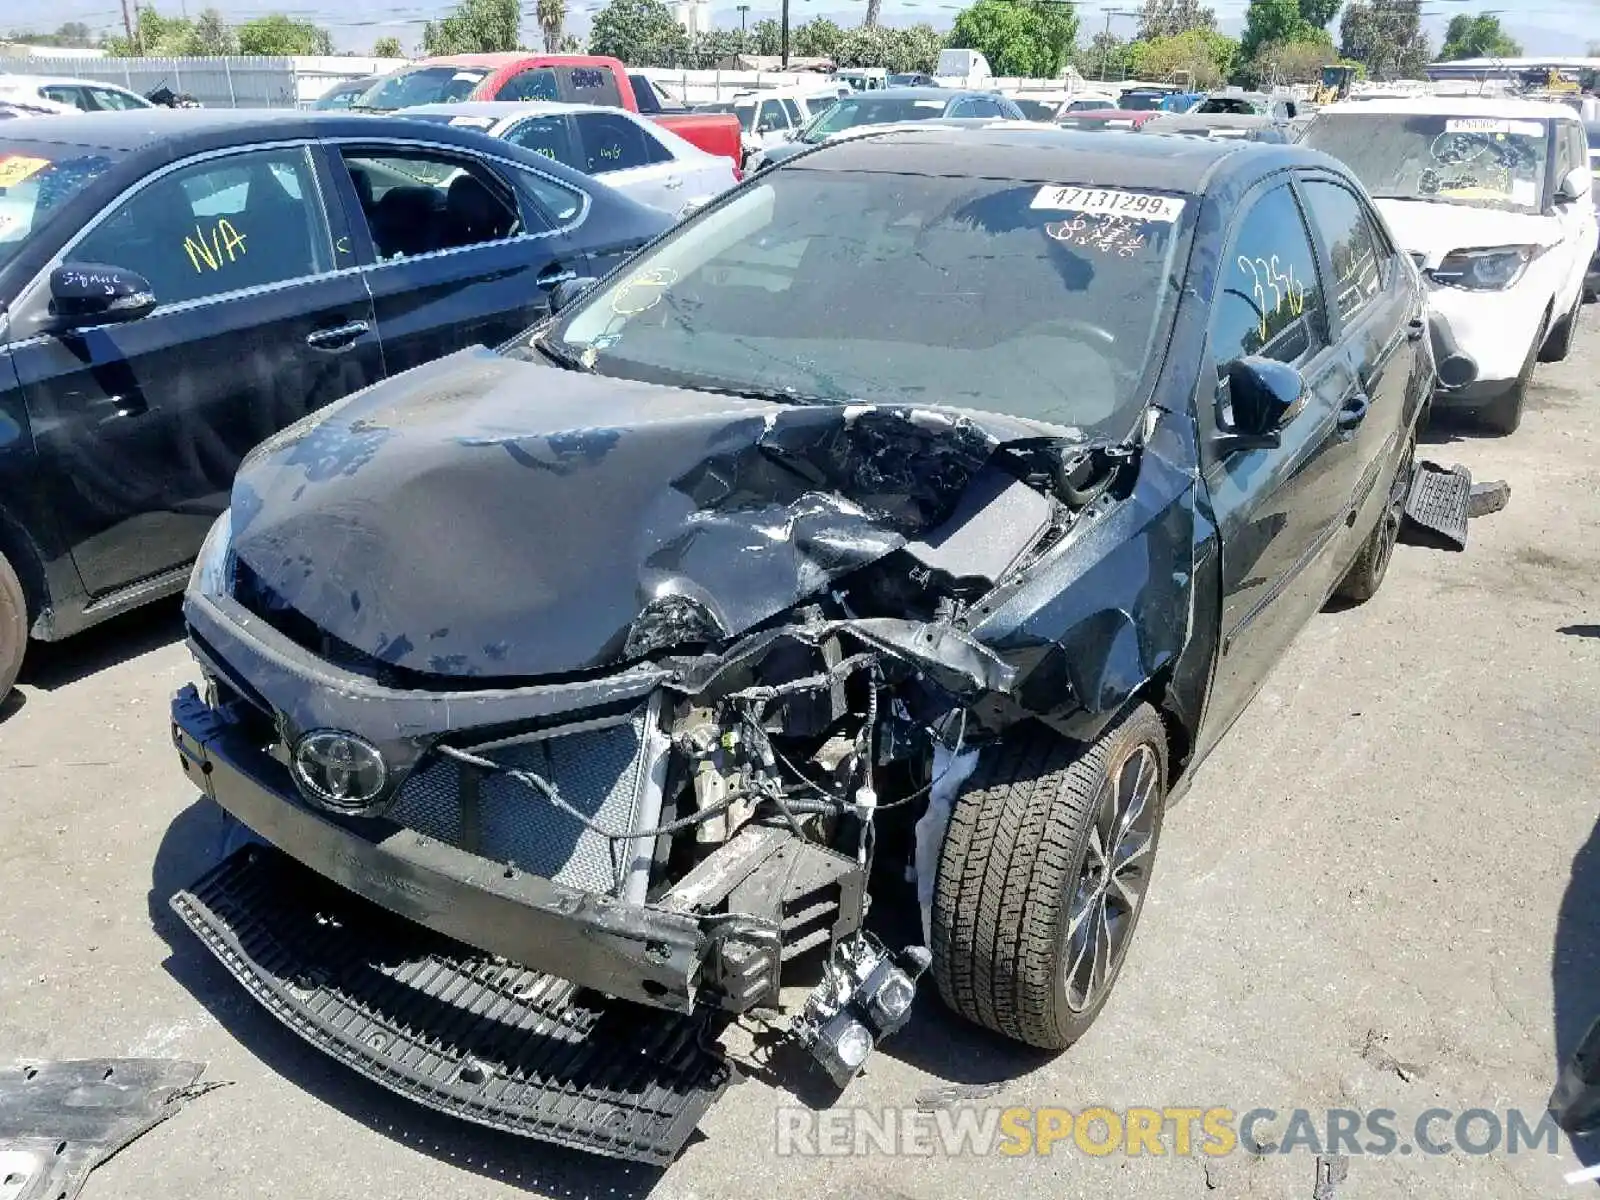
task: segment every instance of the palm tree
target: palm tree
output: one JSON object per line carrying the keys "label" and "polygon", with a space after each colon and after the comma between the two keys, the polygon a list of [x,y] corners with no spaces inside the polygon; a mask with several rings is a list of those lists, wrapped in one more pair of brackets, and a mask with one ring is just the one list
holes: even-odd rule
{"label": "palm tree", "polygon": [[867,28],[873,28],[878,25],[881,12],[882,0],[868,0],[866,14],[862,25]]}
{"label": "palm tree", "polygon": [[565,13],[565,0],[537,0],[536,18],[542,32],[546,53],[558,52],[561,48],[563,40],[562,36]]}

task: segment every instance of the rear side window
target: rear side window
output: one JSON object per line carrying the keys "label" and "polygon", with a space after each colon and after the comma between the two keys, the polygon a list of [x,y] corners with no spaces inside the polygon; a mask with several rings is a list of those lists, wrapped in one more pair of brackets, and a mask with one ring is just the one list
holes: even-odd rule
{"label": "rear side window", "polygon": [[556,67],[556,73],[564,93],[560,98],[568,101],[617,108],[624,108],[615,77],[611,71],[592,67],[575,67]]}
{"label": "rear side window", "polygon": [[82,87],[61,85],[49,85],[40,89],[44,98],[90,112],[93,107]]}
{"label": "rear side window", "polygon": [[588,174],[597,175],[644,166],[670,157],[663,148],[638,125],[620,114],[582,113],[575,117],[584,158],[582,169]]}
{"label": "rear side window", "polygon": [[763,101],[760,107],[755,132],[759,134],[785,131],[790,127],[782,106],[777,100]]}
{"label": "rear side window", "polygon": [[[1280,184],[1254,200],[1236,225],[1232,244],[1219,269],[1219,285],[1213,308],[1211,351],[1220,382],[1229,363],[1247,356],[1262,356],[1294,365],[1303,364],[1328,344],[1322,294],[1311,245],[1299,207],[1288,184]],[[1221,413],[1225,424],[1231,424],[1231,413]]]}
{"label": "rear side window", "polygon": [[803,123],[803,117],[795,101],[788,99],[783,99],[781,103],[792,125],[796,127]]}
{"label": "rear side window", "polygon": [[136,271],[150,282],[159,303],[165,305],[312,276],[331,269],[331,244],[306,149],[251,152],[197,163],[174,171],[148,184],[115,208],[70,252],[71,261],[102,263]]}
{"label": "rear side window", "polygon": [[1310,181],[1303,184],[1303,191],[1312,220],[1328,247],[1333,266],[1331,286],[1335,307],[1342,321],[1350,321],[1381,290],[1386,281],[1385,260],[1366,211],[1357,197],[1344,187],[1325,181]]}
{"label": "rear side window", "polygon": [[365,217],[378,260],[386,261],[495,242],[522,232],[517,205],[506,184],[485,165],[442,151],[412,151],[368,153],[347,149],[341,151]]}

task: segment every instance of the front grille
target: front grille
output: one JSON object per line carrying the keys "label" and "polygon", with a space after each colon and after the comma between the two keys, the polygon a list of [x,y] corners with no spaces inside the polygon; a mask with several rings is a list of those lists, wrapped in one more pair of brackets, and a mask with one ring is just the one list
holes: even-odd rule
{"label": "front grille", "polygon": [[[613,841],[552,804],[545,795],[507,775],[481,771],[437,755],[403,784],[388,819],[458,848],[578,889],[643,901],[653,844],[647,839]],[[472,752],[497,764],[534,773],[550,783],[564,801],[605,829],[632,831],[653,826],[660,816],[661,772],[667,745],[655,731],[656,706],[650,702],[623,716],[577,726],[564,726]]]}

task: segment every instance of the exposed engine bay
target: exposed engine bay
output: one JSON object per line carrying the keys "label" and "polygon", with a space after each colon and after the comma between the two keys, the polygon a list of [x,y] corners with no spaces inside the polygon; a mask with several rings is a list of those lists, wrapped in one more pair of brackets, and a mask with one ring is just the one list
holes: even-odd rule
{"label": "exposed engine bay", "polygon": [[[336,411],[336,420],[290,430],[259,449],[238,477],[232,515],[203,553],[185,610],[206,689],[179,694],[174,733],[189,774],[262,841],[354,894],[468,947],[597,994],[675,1014],[773,1012],[797,978],[815,982],[785,1017],[788,1032],[841,1087],[906,1019],[929,957],[928,907],[950,807],[983,746],[1020,721],[1040,721],[1069,736],[1090,731],[1184,644],[1191,531],[1168,520],[1140,529],[1104,529],[1117,519],[1149,520],[1129,498],[1149,449],[919,409],[783,407],[604,381],[584,410],[631,404],[635,425],[516,434],[483,410],[501,391],[475,378],[471,413],[454,412],[466,393],[429,376],[507,371],[505,360],[464,355],[411,374],[435,399],[407,414]],[[457,552],[448,539],[419,553],[419,513],[447,510],[470,461],[476,512],[454,539],[469,552],[589,484],[617,484],[616,504],[581,495],[613,522],[609,547],[580,506],[566,510],[579,531],[543,518],[483,591],[462,587],[451,609],[430,608]],[[915,880],[922,937],[892,950],[866,928],[873,882]],[[174,905],[208,941],[238,939],[200,884]],[[243,940],[229,967],[254,988],[268,968],[247,971]],[[561,563],[539,558],[544,536],[561,542]],[[1157,469],[1180,497],[1190,477]],[[388,454],[405,487],[384,483]],[[1183,567],[1151,575],[1161,557]]]}

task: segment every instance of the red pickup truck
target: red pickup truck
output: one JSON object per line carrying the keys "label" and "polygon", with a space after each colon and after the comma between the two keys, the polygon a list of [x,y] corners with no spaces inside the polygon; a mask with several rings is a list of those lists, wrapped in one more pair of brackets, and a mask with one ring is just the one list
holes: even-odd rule
{"label": "red pickup truck", "polygon": [[366,111],[391,111],[419,105],[469,100],[553,101],[617,107],[644,114],[705,151],[731,158],[737,168],[741,160],[741,130],[737,116],[723,113],[666,113],[652,90],[642,105],[623,63],[612,57],[573,55],[530,55],[520,52],[454,54],[423,59],[380,78],[351,107]]}

